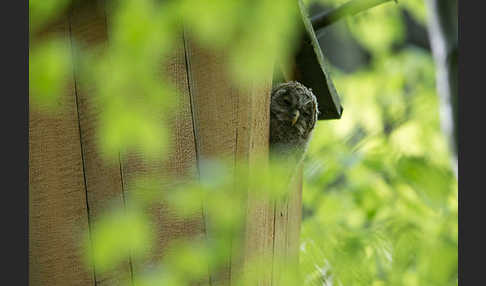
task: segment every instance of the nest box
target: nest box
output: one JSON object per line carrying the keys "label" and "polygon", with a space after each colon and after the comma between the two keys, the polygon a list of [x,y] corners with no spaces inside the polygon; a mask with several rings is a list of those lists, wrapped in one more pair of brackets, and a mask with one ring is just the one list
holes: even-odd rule
{"label": "nest box", "polygon": [[340,99],[326,66],[325,58],[318,42],[315,31],[308,16],[302,0],[298,0],[300,15],[299,29],[301,30],[299,42],[295,51],[292,67],[285,68],[291,72],[286,78],[286,80],[296,80],[312,90],[317,99],[319,112],[318,120],[335,119],[341,118],[343,110]]}

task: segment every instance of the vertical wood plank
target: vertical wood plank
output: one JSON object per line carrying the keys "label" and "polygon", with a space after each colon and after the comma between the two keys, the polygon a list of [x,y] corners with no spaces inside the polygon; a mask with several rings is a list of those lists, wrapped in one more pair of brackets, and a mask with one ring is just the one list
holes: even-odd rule
{"label": "vertical wood plank", "polygon": [[[81,235],[88,227],[88,220],[86,198],[77,113],[71,73],[71,78],[67,81],[68,87],[60,105],[61,112],[54,115],[49,115],[43,110],[31,104],[29,108],[29,285],[94,285],[94,276],[91,270],[86,268],[82,256],[83,249],[80,241]],[[69,22],[64,22],[53,29],[53,33],[58,34],[66,39],[66,45],[69,45]]]}
{"label": "vertical wood plank", "polygon": [[[289,265],[292,269],[298,269],[299,262],[300,244],[300,232],[302,216],[302,191],[303,169],[302,164],[298,170],[297,168],[297,175],[294,184],[290,186],[290,190],[288,206],[288,214],[287,237],[287,253],[288,257]],[[297,271],[293,274],[299,274]]]}
{"label": "vertical wood plank", "polygon": [[[271,285],[272,279],[272,271],[271,267],[260,267],[261,265],[266,266],[271,265],[273,252],[274,214],[274,206],[262,187],[257,185],[254,186],[250,184],[248,192],[246,219],[246,224],[244,238],[244,257],[243,266],[247,269],[253,264],[254,269],[250,269],[255,273],[244,273],[244,275],[255,275],[257,285]],[[249,170],[248,174],[250,177],[262,176],[262,172],[268,171],[269,119],[269,110],[271,86],[271,72],[269,72],[266,86],[258,87],[251,89],[251,94],[240,96],[240,101],[247,101],[239,104],[239,127],[238,134],[245,134],[245,129],[249,134],[245,140],[239,138],[237,146],[238,155],[241,161],[246,158]]]}
{"label": "vertical wood plank", "polygon": [[[97,104],[95,96],[96,90],[92,83],[85,81],[80,75],[80,68],[75,60],[74,72],[76,88],[76,95],[78,106],[85,172],[88,195],[88,201],[90,208],[90,216],[94,219],[108,206],[113,199],[118,199],[120,204],[122,203],[122,188],[119,161],[114,162],[108,161],[107,157],[102,154],[98,147],[96,132],[100,115],[103,107]],[[90,49],[96,47],[105,47],[107,40],[107,35],[105,21],[105,13],[100,6],[89,5],[73,10],[70,20],[71,28],[71,36],[78,49]]]}
{"label": "vertical wood plank", "polygon": [[[193,180],[198,178],[197,170],[196,149],[188,86],[183,37],[181,35],[172,54],[163,67],[163,71],[168,76],[179,91],[178,105],[174,117],[170,119],[169,131],[172,150],[167,158],[161,158],[160,162],[147,163],[141,154],[132,153],[122,161],[123,178],[126,192],[132,192],[129,182],[135,177],[156,174],[163,179],[176,179]],[[180,217],[165,205],[155,205],[149,211],[153,218],[154,223],[151,227],[155,230],[156,240],[156,247],[151,254],[150,260],[146,262],[133,261],[134,275],[134,281],[146,269],[155,265],[168,254],[169,243],[175,239],[181,238],[204,239],[204,225],[202,215],[189,219]],[[173,186],[167,183],[160,192],[169,192]],[[162,114],[160,121],[168,120]]]}
{"label": "vertical wood plank", "polygon": [[[219,160],[231,164],[228,171],[230,175],[234,171],[233,167],[235,163],[237,134],[237,119],[238,93],[230,84],[224,72],[225,55],[212,53],[197,46],[191,41],[186,38],[186,55],[188,63],[188,69],[192,108],[195,125],[198,160]],[[229,285],[231,278],[231,258],[227,257],[225,264],[227,267],[217,274],[212,273],[211,278],[211,285]],[[205,223],[206,227],[207,239],[212,239],[212,229],[207,219]],[[200,170],[201,179],[205,174],[204,170]],[[231,244],[230,240],[226,243]]]}
{"label": "vertical wood plank", "polygon": [[[250,177],[258,174],[251,172],[256,170],[262,158],[268,157],[269,102],[272,72],[269,68],[267,86],[250,86],[244,91],[235,87],[226,72],[227,59],[224,52],[212,52],[199,47],[190,41],[186,41],[186,50],[189,63],[190,87],[195,122],[197,147],[200,160],[209,159],[216,159],[230,164],[228,172],[233,174],[236,170],[235,166],[246,168]],[[243,246],[233,244],[233,254],[227,258],[227,267],[217,274],[213,273],[211,279],[212,285],[227,285],[234,284],[236,279],[241,273],[242,266],[252,261],[256,261],[271,257],[273,242],[273,207],[264,196],[257,196],[254,190],[247,199],[246,205],[242,205],[247,214],[245,233],[235,233],[234,241],[244,241]],[[266,273],[259,273],[259,285],[270,285],[271,279],[271,270]],[[209,240],[212,235],[210,224],[207,228]],[[234,249],[234,247],[241,247],[244,249]],[[236,254],[244,255],[238,258]],[[256,188],[259,186],[250,186]]]}
{"label": "vertical wood plank", "polygon": [[[162,158],[157,162],[148,163],[140,153],[131,153],[121,158],[121,175],[126,200],[126,204],[130,204],[130,194],[134,192],[130,184],[134,178],[143,179],[154,175],[159,179],[165,180],[166,184],[162,186],[160,192],[170,192],[172,187],[176,187],[172,180],[182,181],[193,180],[198,178],[195,140],[189,93],[183,37],[182,33],[176,41],[173,53],[162,64],[159,72],[165,75],[177,89],[179,93],[176,109],[173,118],[168,118],[162,114],[159,119],[161,123],[169,120],[169,144],[172,149],[166,158]],[[133,278],[134,282],[145,272],[158,264],[171,251],[168,247],[172,241],[182,238],[204,239],[204,224],[201,209],[201,215],[190,219],[180,217],[165,205],[156,204],[148,210],[152,223],[151,228],[155,234],[155,247],[150,254],[149,261],[131,261]],[[106,2],[107,23],[109,27],[114,14],[113,7]]]}
{"label": "vertical wood plank", "polygon": [[280,285],[282,280],[282,275],[286,270],[286,266],[288,262],[287,248],[288,242],[288,204],[289,202],[287,196],[286,198],[280,199],[275,202],[274,223],[274,237],[273,260],[274,260],[273,267],[273,281],[272,285]]}
{"label": "vertical wood plank", "polygon": [[[94,223],[104,210],[114,207],[123,207],[124,202],[121,173],[119,161],[108,161],[107,157],[102,154],[98,147],[96,132],[98,125],[99,117],[103,107],[96,103],[95,94],[95,88],[92,83],[86,82],[80,75],[80,69],[76,60],[74,74],[80,124],[81,142],[85,172],[88,205],[92,231],[96,227]],[[83,5],[74,6],[70,19],[71,36],[74,43],[78,45],[73,51],[74,53],[80,49],[92,49],[106,46],[107,42],[106,12],[102,1],[93,1]],[[115,270],[104,273],[97,272],[95,267],[97,285],[120,285],[124,282],[130,280],[131,273],[130,260],[122,262]],[[104,50],[100,48],[98,52]],[[79,56],[74,54],[75,58]]]}
{"label": "vertical wood plank", "polygon": [[288,280],[290,276],[293,280],[298,278],[291,275],[298,275],[298,269],[300,237],[300,229],[302,214],[302,165],[296,171],[296,176],[288,187],[287,193],[286,197],[276,201],[275,206],[274,258],[273,285],[280,285],[283,280]]}

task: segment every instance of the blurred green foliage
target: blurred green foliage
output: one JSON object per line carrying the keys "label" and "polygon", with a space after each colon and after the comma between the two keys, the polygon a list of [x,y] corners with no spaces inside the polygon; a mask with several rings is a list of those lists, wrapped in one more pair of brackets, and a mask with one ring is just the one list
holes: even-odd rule
{"label": "blurred green foliage", "polygon": [[30,35],[37,30],[43,27],[50,21],[57,19],[63,11],[71,2],[71,0],[33,0],[29,2],[29,19]]}
{"label": "blurred green foliage", "polygon": [[149,246],[153,243],[154,238],[150,226],[150,220],[148,216],[142,212],[140,207],[130,207],[126,209],[121,209],[116,207],[112,207],[91,226],[91,230],[85,239],[85,249],[89,249],[86,264],[93,262],[96,266],[96,271],[102,273],[114,268],[119,263],[129,257],[135,259],[142,258],[147,255],[150,250]]}
{"label": "blurred green foliage", "polygon": [[[286,285],[457,285],[457,182],[450,167],[448,150],[439,126],[438,105],[434,82],[434,67],[430,52],[411,46],[396,50],[396,45],[404,44],[406,27],[399,9],[407,9],[419,23],[424,23],[426,14],[421,0],[401,0],[398,5],[384,5],[345,20],[348,31],[371,55],[371,62],[350,75],[332,67],[332,75],[343,101],[344,115],[339,121],[319,121],[305,162],[300,264],[301,284],[293,272],[286,273]],[[294,0],[270,1],[185,0],[177,1],[128,0],[107,2],[112,13],[108,24],[109,44],[103,47],[83,48],[74,38],[71,44],[65,39],[53,36],[31,45],[29,56],[30,97],[34,105],[62,108],[62,97],[73,66],[77,66],[82,80],[79,84],[91,83],[96,87],[92,100],[100,106],[98,140],[101,153],[109,159],[126,152],[137,151],[148,161],[164,158],[171,147],[168,142],[168,122],[178,95],[163,69],[165,59],[181,39],[182,23],[185,33],[204,47],[225,53],[228,57],[228,70],[235,84],[243,87],[266,79],[262,75],[275,60],[290,61],[295,44],[297,16]],[[136,277],[135,285],[183,285],[207,279],[207,274],[223,267],[227,257],[244,248],[236,234],[244,225],[246,210],[243,206],[248,193],[276,200],[281,199],[290,177],[284,163],[276,164],[269,170],[254,170],[249,178],[244,166],[235,168],[235,174],[222,162],[207,161],[200,164],[201,181],[181,182],[151,176],[135,178],[128,183],[132,191],[125,209],[109,209],[95,221],[85,239],[87,259],[100,274],[109,271],[126,259],[147,260],[154,245],[154,233],[146,210],[155,205],[165,204],[180,216],[189,219],[199,214],[204,205],[208,238],[173,241],[166,256],[154,266]],[[30,0],[30,34],[40,31],[67,9],[71,1]],[[232,277],[237,285],[255,285],[263,268],[272,266],[264,258],[245,265],[247,276]],[[342,4],[344,0],[322,1],[331,6]]]}
{"label": "blurred green foliage", "polygon": [[[408,10],[419,23],[424,24],[425,7],[422,1],[404,1],[398,6],[387,4],[346,20],[346,26],[352,36],[371,53],[369,65],[363,65],[355,72],[347,74],[334,67],[333,78],[342,97],[344,109],[343,117],[338,121],[319,122],[310,146],[306,164],[303,195],[304,215],[301,237],[301,270],[307,285],[457,285],[457,190],[457,180],[450,165],[449,154],[444,136],[440,131],[438,99],[435,90],[434,64],[430,52],[403,42],[406,26],[399,8]],[[327,4],[345,1],[319,1]],[[402,43],[404,48],[396,49]]]}
{"label": "blurred green foliage", "polygon": [[29,93],[37,95],[32,98],[33,104],[47,111],[52,111],[62,106],[62,99],[58,96],[67,90],[65,83],[69,81],[70,70],[72,71],[70,51],[65,40],[57,38],[53,38],[52,40],[41,43],[36,49],[29,51]]}

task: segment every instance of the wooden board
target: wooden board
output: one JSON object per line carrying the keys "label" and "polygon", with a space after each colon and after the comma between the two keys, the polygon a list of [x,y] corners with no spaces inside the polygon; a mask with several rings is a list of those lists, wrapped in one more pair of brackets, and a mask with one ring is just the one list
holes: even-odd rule
{"label": "wooden board", "polygon": [[302,215],[302,171],[303,173],[302,166],[298,170],[296,180],[294,184],[291,188],[289,196],[288,209],[288,222],[287,231],[288,233],[287,238],[288,243],[287,245],[289,260],[292,263],[298,264],[299,259],[300,243],[300,231]]}
{"label": "wooden board", "polygon": [[[88,227],[88,216],[78,121],[72,73],[67,83],[68,87],[59,104],[61,113],[55,114],[49,114],[31,103],[29,107],[29,285],[94,285],[94,273],[87,268],[82,258],[83,250],[80,239]],[[67,21],[54,28],[50,32],[60,35],[66,39],[66,45],[69,45],[69,25]]]}
{"label": "wooden board", "polygon": [[[238,136],[237,129],[237,118],[238,95],[236,91],[229,83],[224,72],[224,54],[217,55],[196,46],[188,39],[186,34],[185,46],[192,110],[192,114],[195,126],[197,155],[199,164],[203,160],[220,160],[224,162],[230,162],[230,169],[234,166],[231,162],[235,162],[236,144]],[[211,285],[227,285],[231,279],[231,260],[228,256],[226,263],[227,267],[218,274],[212,273],[211,280]],[[213,231],[208,219],[205,222],[207,239],[212,239]],[[200,177],[204,179],[205,171],[198,163]],[[207,209],[204,215],[207,219]],[[231,174],[234,170],[227,170]],[[231,244],[231,240],[224,243]]]}
{"label": "wooden board", "polygon": [[283,281],[287,281],[290,277],[297,280],[298,270],[298,266],[300,246],[300,229],[302,214],[301,195],[302,197],[302,166],[296,172],[296,177],[288,188],[286,197],[275,202],[274,242],[274,254],[273,281],[274,285],[280,285]]}
{"label": "wooden board", "polygon": [[[164,65],[162,72],[166,73],[179,91],[177,111],[174,118],[169,119],[170,135],[170,144],[173,148],[168,157],[158,162],[147,163],[141,154],[133,153],[123,159],[122,166],[123,179],[125,186],[125,190],[129,193],[133,191],[130,187],[130,181],[136,177],[156,174],[160,179],[180,179],[193,180],[198,178],[197,169],[196,150],[188,86],[183,39],[181,35],[177,42],[174,52]],[[181,217],[172,211],[165,205],[155,205],[149,210],[154,222],[153,227],[156,237],[156,247],[151,254],[151,259],[145,262],[137,261],[133,262],[135,281],[140,273],[146,269],[156,265],[167,254],[169,243],[178,238],[185,238],[204,239],[204,225],[202,215],[202,206],[200,215],[189,220]],[[168,184],[163,186],[162,192],[169,192],[174,185]],[[167,118],[161,115],[160,121],[164,122]]]}
{"label": "wooden board", "polygon": [[287,209],[288,220],[287,223],[287,260],[290,271],[286,272],[290,275],[296,275],[295,279],[304,279],[300,277],[299,266],[300,240],[300,234],[302,215],[302,198],[303,170],[302,166],[297,171],[297,176],[295,182],[290,188],[289,199]]}
{"label": "wooden board", "polygon": [[288,198],[284,198],[276,201],[275,203],[274,222],[274,234],[273,257],[274,262],[273,265],[273,285],[280,285],[282,282],[282,273],[286,270],[286,266],[288,262],[287,252],[288,240]]}
{"label": "wooden board", "polygon": [[[70,21],[71,39],[76,46],[73,50],[75,61],[74,71],[76,92],[81,132],[80,137],[83,156],[90,221],[92,222],[91,229],[95,227],[94,223],[104,211],[113,207],[124,207],[124,200],[120,164],[119,160],[111,161],[99,151],[96,132],[102,107],[97,102],[95,96],[95,88],[93,84],[83,78],[78,64],[81,59],[76,51],[99,48],[98,52],[102,52],[107,43],[106,11],[102,1],[98,1],[74,7],[71,13]],[[127,259],[112,271],[103,273],[97,272],[95,267],[97,285],[119,285],[126,280],[130,281],[131,271],[131,260]]]}
{"label": "wooden board", "polygon": [[[268,167],[269,127],[269,113],[271,85],[271,72],[269,71],[266,86],[252,88],[249,93],[240,96],[239,111],[239,134],[243,134],[247,133],[245,140],[238,140],[237,151],[239,160],[245,162],[249,171],[248,174],[251,177],[262,176],[261,171],[265,172]],[[256,283],[259,285],[272,285],[272,271],[271,267],[258,267],[258,265],[271,265],[273,257],[274,221],[274,206],[260,185],[249,185],[246,209],[246,222],[244,238],[244,254],[243,267],[251,267],[250,263],[256,266],[255,273],[245,273],[245,275],[256,275]]]}
{"label": "wooden board", "polygon": [[[236,171],[235,167],[246,168],[249,176],[257,175],[251,171],[257,169],[262,157],[268,156],[269,101],[272,73],[269,68],[267,84],[263,86],[250,86],[245,90],[237,89],[232,83],[226,71],[227,58],[224,52],[211,52],[200,47],[186,39],[186,50],[189,66],[190,89],[196,130],[196,142],[199,160],[219,160],[229,164],[224,167],[231,174]],[[235,279],[243,272],[241,267],[250,262],[267,259],[271,259],[273,242],[273,206],[264,195],[258,196],[255,190],[242,205],[247,215],[245,233],[235,233],[233,240],[227,243],[232,244],[233,252],[227,259],[227,268],[217,274],[213,273],[211,279],[212,285],[228,285],[236,283]],[[271,285],[271,268],[265,273],[259,273],[259,285]],[[207,227],[208,239],[212,238],[211,226],[206,221]],[[237,245],[236,241],[242,241],[243,245]],[[259,186],[250,186],[255,189]]]}

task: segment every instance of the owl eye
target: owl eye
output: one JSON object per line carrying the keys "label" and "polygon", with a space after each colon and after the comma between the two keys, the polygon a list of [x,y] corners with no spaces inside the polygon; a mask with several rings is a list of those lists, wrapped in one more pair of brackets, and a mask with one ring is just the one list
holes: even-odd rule
{"label": "owl eye", "polygon": [[286,97],[284,98],[283,99],[283,103],[287,105],[290,105],[291,103],[290,99]]}
{"label": "owl eye", "polygon": [[312,114],[313,110],[312,106],[313,108],[313,106],[309,104],[306,104],[304,110],[305,113],[309,115]]}

